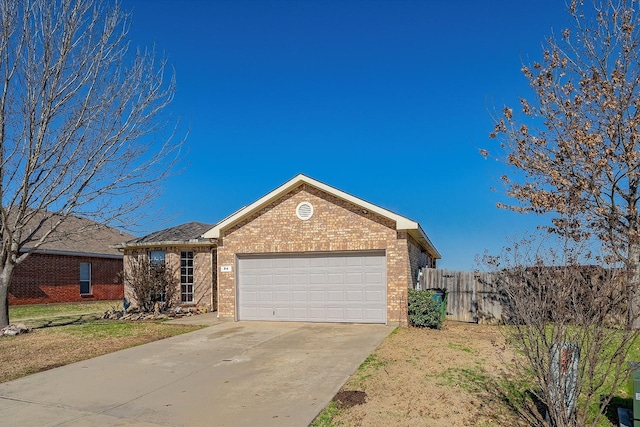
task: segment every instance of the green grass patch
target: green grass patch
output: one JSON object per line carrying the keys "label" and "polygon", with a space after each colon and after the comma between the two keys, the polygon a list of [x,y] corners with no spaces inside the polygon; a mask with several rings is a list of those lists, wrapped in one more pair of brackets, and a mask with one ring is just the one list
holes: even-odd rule
{"label": "green grass patch", "polygon": [[340,410],[337,405],[336,401],[331,401],[320,413],[313,421],[310,425],[310,427],[333,427],[341,425],[334,422],[335,417],[340,414]]}
{"label": "green grass patch", "polygon": [[381,367],[386,366],[387,362],[379,359],[377,354],[373,353],[367,357],[358,368],[358,371],[362,372],[370,368],[377,370]]}
{"label": "green grass patch", "polygon": [[462,351],[467,353],[471,353],[475,352],[471,348],[459,343],[458,343],[453,342],[448,344],[448,347],[455,350]]}
{"label": "green grass patch", "polygon": [[84,323],[95,318],[105,312],[114,308],[120,309],[122,304],[121,300],[113,300],[111,301],[104,301],[81,303],[70,303],[50,304],[19,306],[13,306],[9,307],[9,317],[11,323],[22,323],[31,328],[38,328],[52,326],[56,326],[76,323]]}
{"label": "green grass patch", "polygon": [[453,368],[449,368],[437,375],[439,378],[438,385],[450,387],[456,386],[468,391],[475,393],[486,390],[486,385],[489,379],[489,376],[481,366],[474,366],[476,367]]}

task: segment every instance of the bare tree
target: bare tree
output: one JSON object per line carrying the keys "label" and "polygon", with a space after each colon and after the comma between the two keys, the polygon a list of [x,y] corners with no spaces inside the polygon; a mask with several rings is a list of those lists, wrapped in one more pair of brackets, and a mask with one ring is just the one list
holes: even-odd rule
{"label": "bare tree", "polygon": [[128,260],[125,271],[123,275],[123,281],[127,289],[129,289],[138,309],[144,312],[153,312],[157,302],[160,310],[167,310],[177,303],[179,298],[179,287],[178,272],[173,269],[164,262],[159,263],[151,261],[145,256],[130,256]]}
{"label": "bare tree", "polygon": [[549,425],[555,427],[596,426],[615,394],[627,379],[627,357],[640,331],[626,328],[629,306],[625,288],[626,272],[622,269],[603,266],[588,251],[585,244],[562,238],[550,240],[548,235],[531,237],[515,243],[498,256],[485,256],[486,267],[496,272],[498,289],[504,294],[503,316],[507,338],[521,356],[515,359],[515,377],[530,382],[530,398],[515,405],[530,425]]}
{"label": "bare tree", "polygon": [[174,96],[174,77],[165,75],[166,61],[157,61],[153,50],[132,50],[127,39],[129,16],[121,10],[119,5],[96,0],[0,0],[0,195],[0,327],[8,324],[8,289],[15,266],[59,232],[61,225],[73,215],[112,225],[129,225],[135,211],[156,195],[159,183],[171,168],[181,141],[174,142],[174,128],[162,113]]}
{"label": "bare tree", "polygon": [[[607,0],[585,8],[582,1],[572,0],[567,7],[574,26],[563,31],[560,38],[550,37],[544,45],[542,60],[521,68],[533,91],[532,99],[520,99],[520,114],[507,106],[497,120],[491,137],[500,137],[507,164],[512,167],[510,174],[503,177],[509,195],[518,200],[518,204],[506,207],[522,212],[556,213],[551,230],[576,238],[597,237],[607,252],[617,261],[625,263],[628,271],[628,295],[635,309],[630,312],[629,324],[640,328],[640,218],[638,210],[640,191],[640,27],[637,2],[633,0]],[[489,151],[481,150],[485,157]]]}

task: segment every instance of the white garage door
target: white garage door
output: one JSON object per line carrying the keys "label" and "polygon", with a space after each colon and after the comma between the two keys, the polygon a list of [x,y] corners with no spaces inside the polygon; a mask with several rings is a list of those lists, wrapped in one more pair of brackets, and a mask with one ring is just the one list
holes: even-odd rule
{"label": "white garage door", "polygon": [[240,320],[266,320],[289,321],[377,323],[386,323],[386,258],[384,253],[359,253],[313,254],[243,257],[238,257],[238,315]]}

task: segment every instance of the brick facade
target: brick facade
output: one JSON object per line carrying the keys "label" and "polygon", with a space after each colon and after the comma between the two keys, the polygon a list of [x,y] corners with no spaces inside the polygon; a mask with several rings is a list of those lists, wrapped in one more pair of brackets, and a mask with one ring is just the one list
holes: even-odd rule
{"label": "brick facade", "polygon": [[[209,310],[215,310],[216,303],[215,299],[216,295],[212,290],[215,277],[212,277],[212,266],[215,266],[215,254],[212,254],[212,248],[203,246],[159,246],[142,249],[130,250],[125,250],[125,274],[127,274],[128,259],[131,257],[142,256],[146,258],[150,251],[161,251],[165,252],[165,262],[169,268],[175,271],[178,276],[180,275],[180,259],[182,251],[192,251],[194,254],[194,297],[192,303],[184,303],[180,302],[180,288],[176,293],[178,300],[176,304],[180,306],[190,306],[205,307]],[[129,300],[136,301],[130,288],[125,283],[125,294]]]}
{"label": "brick facade", "polygon": [[[269,203],[225,232],[218,239],[217,266],[228,265],[235,266],[236,256],[240,254],[269,254],[302,252],[365,251],[381,250],[386,252],[387,272],[387,321],[405,323],[407,310],[407,289],[412,286],[414,265],[425,260],[413,247],[418,245],[405,231],[396,231],[394,221],[307,184],[302,184]],[[220,317],[236,318],[236,267],[230,272],[218,272],[219,303],[218,310]],[[302,221],[296,215],[296,207],[303,201],[310,202],[315,210],[310,220]],[[410,253],[414,255],[410,261]]]}
{"label": "brick facade", "polygon": [[[23,262],[16,267],[9,289],[9,305],[16,305],[90,301],[122,299],[124,294],[123,284],[118,279],[118,274],[123,270],[123,262],[121,257],[102,257],[33,253]],[[91,263],[91,293],[86,295],[80,295],[80,263]]]}

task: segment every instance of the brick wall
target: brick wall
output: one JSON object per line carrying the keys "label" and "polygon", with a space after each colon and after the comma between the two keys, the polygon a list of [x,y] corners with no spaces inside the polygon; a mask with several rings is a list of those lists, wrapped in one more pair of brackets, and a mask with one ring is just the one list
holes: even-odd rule
{"label": "brick wall", "polygon": [[[276,200],[225,232],[219,241],[217,265],[235,265],[235,254],[379,250],[384,250],[387,258],[387,322],[406,322],[407,290],[411,283],[407,238],[406,233],[396,231],[393,221],[307,185],[303,184]],[[219,293],[218,311],[221,317],[235,317],[236,300],[235,267],[232,272],[217,272]],[[312,218],[306,221],[299,220],[296,215],[296,206],[303,201],[309,201],[315,210]]]}
{"label": "brick wall", "polygon": [[[9,305],[15,305],[90,301],[101,300],[114,300],[123,298],[123,284],[117,280],[118,274],[123,268],[123,259],[33,253],[25,261],[16,267],[9,289]],[[91,263],[92,294],[88,295],[80,295],[80,263]]]}
{"label": "brick wall", "polygon": [[424,267],[431,267],[431,257],[426,254],[426,253],[413,238],[409,235],[408,244],[409,256],[410,274],[412,286],[410,287],[415,288],[417,281],[417,269]]}
{"label": "brick wall", "polygon": [[[194,302],[187,304],[180,303],[180,283],[178,287],[176,294],[178,300],[177,305],[186,306],[194,306],[205,307],[210,310],[215,310],[215,294],[213,306],[211,303],[212,274],[212,256],[210,247],[199,246],[195,247],[185,246],[165,247],[159,246],[146,249],[130,250],[126,251],[124,256],[125,274],[126,272],[130,257],[143,256],[146,260],[150,250],[165,251],[165,262],[167,266],[175,271],[178,279],[180,274],[180,261],[181,251],[190,251],[194,252]],[[135,301],[131,290],[125,283],[125,293],[128,299]],[[215,263],[215,253],[214,251],[213,260]]]}

